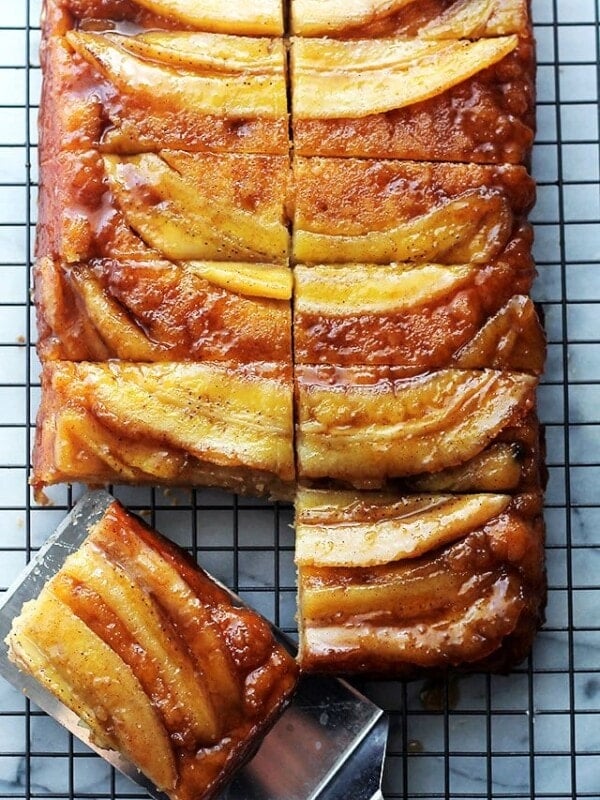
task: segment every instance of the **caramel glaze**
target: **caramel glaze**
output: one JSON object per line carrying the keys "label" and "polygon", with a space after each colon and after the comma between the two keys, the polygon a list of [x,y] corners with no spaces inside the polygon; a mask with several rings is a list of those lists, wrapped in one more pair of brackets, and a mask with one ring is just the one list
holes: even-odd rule
{"label": "caramel glaze", "polygon": [[[523,236],[519,251],[525,258],[531,242],[530,228],[522,221],[535,202],[535,184],[524,168],[510,165],[447,164],[328,158],[296,158],[294,163],[295,214],[294,229],[342,235],[357,235],[389,228],[391,221],[400,221],[420,216],[471,191],[480,192],[483,197],[494,195],[504,198],[509,205],[514,218],[513,235]],[[496,253],[500,253],[509,240],[497,241]]]}
{"label": "caramel glaze", "polygon": [[[41,162],[57,151],[82,150],[93,148],[118,152],[120,147],[105,144],[105,134],[117,127],[131,136],[131,144],[123,151],[138,153],[166,148],[181,149],[191,152],[237,152],[287,155],[289,147],[287,118],[271,120],[258,117],[247,119],[230,119],[225,116],[201,115],[191,106],[183,107],[175,101],[171,107],[163,100],[153,103],[151,94],[142,98],[120,92],[72,48],[63,37],[53,36],[44,41],[42,47],[42,63],[45,75],[42,99],[43,107],[52,108],[55,113],[41,115],[40,122]],[[154,27],[168,28],[174,25],[161,24]],[[73,28],[65,23],[63,32]],[[181,31],[185,26],[175,26]]]}
{"label": "caramel glaze", "polygon": [[294,151],[300,156],[330,156],[409,159],[431,161],[467,162],[495,164],[528,164],[535,130],[534,42],[524,37],[515,51],[493,66],[436,97],[404,108],[358,119],[321,120],[293,118]]}
{"label": "caramel glaze", "polygon": [[[400,367],[406,377],[418,374],[424,370],[436,369],[455,364],[460,358],[460,348],[468,344],[494,312],[487,310],[475,286],[446,298],[446,302],[422,307],[410,312],[392,314],[347,314],[340,318],[304,313],[295,315],[296,358],[299,363],[368,364],[388,364]],[[543,333],[532,303],[528,301],[520,320],[513,320],[513,333],[528,340],[523,345],[524,352],[511,353],[505,358],[487,361],[484,356],[475,363],[471,360],[470,366],[515,369],[540,374],[543,370],[545,351]]]}
{"label": "caramel glaze", "polygon": [[[383,4],[381,8],[373,12],[370,18],[364,23],[345,25],[342,29],[329,28],[321,34],[334,38],[381,38],[400,35],[410,37],[418,36],[428,24],[434,22],[446,11],[456,4],[457,0],[413,0],[413,2],[399,9],[394,9],[394,2]],[[508,25],[500,25],[497,19],[498,9],[493,10],[486,26],[483,30],[478,31],[478,35],[504,35],[514,33],[523,33],[528,25],[527,0],[517,0],[511,4],[515,6]],[[505,0],[496,0],[495,5],[502,6]]]}
{"label": "caramel glaze", "polygon": [[110,256],[137,258],[160,258],[160,254],[148,247],[128,225],[113,196],[106,186],[102,158],[97,152],[89,150],[80,154],[64,152],[44,164],[39,194],[39,216],[36,241],[36,253],[39,258],[47,256],[72,263]]}
{"label": "caramel glaze", "polygon": [[[531,256],[528,236],[524,240],[513,240],[500,257],[476,270],[468,281],[437,300],[399,311],[384,313],[353,312],[351,307],[342,315],[308,312],[297,307],[302,295],[302,284],[296,282],[296,306],[294,318],[295,359],[298,363],[315,364],[376,364],[396,366],[407,376],[453,364],[460,359],[460,350],[469,343],[486,322],[503,308],[515,294],[528,294],[535,272]],[[520,369],[538,374],[543,370],[545,351],[544,335],[532,303],[524,298],[517,311],[506,319],[511,328],[505,335],[516,336],[514,346],[500,362],[486,361],[487,353],[472,354],[469,366]]]}
{"label": "caramel glaze", "polygon": [[180,361],[184,360],[253,362],[260,361],[291,361],[291,313],[289,302],[240,295],[211,283],[181,266],[162,261],[133,261],[99,260],[84,266],[64,267],[50,259],[40,259],[35,268],[35,292],[38,317],[38,354],[42,360],[104,360],[119,356],[90,320],[85,301],[78,289],[79,281],[90,278],[98,282],[105,296],[125,313],[133,329],[143,332],[152,349],[152,361]]}
{"label": "caramel glaze", "polygon": [[[320,672],[353,673],[407,677],[422,675],[423,668],[440,672],[450,667],[466,671],[486,669],[505,671],[525,658],[537,629],[542,623],[546,592],[543,548],[544,534],[541,513],[541,498],[537,493],[514,497],[507,510],[480,528],[473,530],[462,540],[406,562],[363,568],[301,568],[300,591],[312,589],[339,587],[342,598],[330,614],[304,620],[305,629],[340,625],[349,630],[372,626],[375,648],[370,653],[367,639],[361,646],[313,650],[305,641],[301,647],[301,665],[303,669]],[[353,586],[376,586],[383,583],[392,585],[390,597],[393,602],[394,584],[398,600],[384,609],[365,611],[343,602],[344,591]],[[387,657],[376,651],[377,628],[394,629],[402,636],[403,647]],[[366,509],[359,503],[349,511],[351,522],[371,521],[372,508]],[[487,615],[472,613],[478,601],[487,596],[495,597]],[[319,524],[336,524],[330,518]],[[328,634],[324,630],[322,641],[326,643]]]}
{"label": "caramel glaze", "polygon": [[[135,551],[137,537],[173,567],[198,600],[206,617],[205,621],[216,634],[219,647],[240,690],[240,703],[236,708],[217,709],[222,730],[219,741],[208,747],[194,740],[185,726],[185,709],[173,707],[164,685],[159,678],[156,666],[137,642],[132,639],[114,611],[91,590],[61,574],[52,588],[74,612],[130,666],[161,718],[171,740],[180,779],[171,797],[175,800],[207,800],[217,794],[229,769],[239,767],[253,752],[258,740],[270,726],[289,698],[296,681],[297,669],[292,658],[274,640],[268,624],[251,610],[233,607],[229,595],[219,587],[183,552],[130,515],[116,503],[110,507],[90,538],[111,560],[137,580],[135,561],[130,561],[130,553]],[[186,657],[193,660],[201,680],[203,664],[196,656],[202,630],[170,616],[154,596],[152,600],[162,616],[164,624],[174,635]]]}
{"label": "caramel glaze", "polygon": [[186,30],[191,28],[175,20],[152,13],[131,0],[45,0],[44,13],[42,21],[42,30],[46,38],[53,35],[62,35],[68,31],[79,27],[88,28],[96,25],[102,29],[110,28],[116,23],[128,23],[134,26],[146,29]]}

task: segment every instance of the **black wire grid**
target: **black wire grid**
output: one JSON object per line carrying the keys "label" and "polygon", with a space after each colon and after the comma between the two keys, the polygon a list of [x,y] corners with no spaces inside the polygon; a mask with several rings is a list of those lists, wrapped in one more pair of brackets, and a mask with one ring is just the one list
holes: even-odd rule
{"label": "black wire grid", "polygon": [[[360,687],[390,713],[391,728],[384,787],[385,798],[488,798],[600,800],[600,347],[600,275],[599,10],[597,0],[532,0],[538,46],[538,136],[533,169],[540,186],[534,216],[539,277],[535,297],[544,304],[549,344],[548,368],[539,395],[541,420],[546,424],[550,478],[547,499],[547,558],[550,590],[546,625],[539,635],[532,657],[509,677],[473,676],[436,684],[385,682]],[[36,122],[40,80],[38,53],[40,0],[0,0],[0,18],[0,586],[5,589],[79,496],[77,490],[59,486],[51,492],[52,506],[38,507],[26,487],[39,387],[30,287],[30,269],[36,210],[37,153]],[[219,491],[168,492],[149,489],[116,489],[114,494],[180,544],[192,549],[202,564],[290,634],[295,632],[292,508],[241,499]],[[0,685],[0,798],[123,799],[143,794],[2,681]]]}

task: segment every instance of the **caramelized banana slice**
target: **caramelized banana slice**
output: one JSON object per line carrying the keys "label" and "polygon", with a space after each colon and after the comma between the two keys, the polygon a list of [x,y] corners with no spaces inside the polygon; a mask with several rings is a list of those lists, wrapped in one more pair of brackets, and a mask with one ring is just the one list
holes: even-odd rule
{"label": "caramelized banana slice", "polygon": [[477,456],[502,433],[524,419],[534,406],[536,379],[528,375],[491,371],[444,370],[407,379],[397,379],[394,368],[374,367],[349,367],[345,368],[296,366],[296,385],[298,408],[297,441],[299,476],[310,479],[331,478],[364,488],[381,486],[387,479],[435,472],[466,463]]}
{"label": "caramelized banana slice", "polygon": [[[169,22],[132,8],[130,0],[111,0],[100,7],[95,0],[76,0],[77,10],[88,22],[73,31],[73,19],[64,35],[47,37],[44,43],[44,107],[51,110],[43,116],[40,158],[44,163],[66,151],[80,153],[91,149],[109,153],[137,154],[158,151],[166,147],[185,149],[189,152],[288,154],[290,145],[286,77],[286,55],[283,40],[177,30],[160,30]],[[142,31],[132,36],[115,32],[110,7],[120,20],[132,15],[130,29]],[[107,30],[101,31],[103,16]],[[58,13],[68,16],[67,8]]]}
{"label": "caramelized banana slice", "polygon": [[[94,712],[99,727],[108,731],[120,750],[131,761],[163,791],[174,790],[177,779],[177,771],[169,739],[156,711],[128,666],[65,605],[49,589],[45,589],[38,600],[26,604],[20,616],[15,620],[8,638],[9,652],[20,653],[19,640],[23,637],[35,646],[52,665],[61,678]],[[66,703],[76,714],[78,710],[76,703]],[[27,664],[28,668],[35,668],[35,664]],[[18,664],[24,665],[21,655]]]}
{"label": "caramelized banana slice", "polygon": [[458,0],[436,19],[432,20],[425,28],[421,35],[427,38],[475,38],[483,34],[498,4],[497,0]]}
{"label": "caramelized banana slice", "polygon": [[229,264],[198,262],[189,262],[191,271],[215,285],[245,296],[265,298],[280,300],[290,300],[292,296],[292,273],[286,268],[263,264]]}
{"label": "caramelized banana slice", "polygon": [[[321,524],[313,520],[318,513],[314,508],[306,512],[303,505],[306,501],[301,492],[298,500],[300,507],[296,528],[296,563],[300,565],[339,566],[370,566],[416,557],[463,537],[472,530],[485,524],[504,510],[510,503],[510,496],[486,494],[456,497],[448,495],[402,497],[396,503],[391,495],[363,495],[358,498],[354,492],[322,493],[318,497],[327,504]],[[338,515],[342,518],[347,507],[352,508],[352,517],[348,521],[330,522]],[[371,523],[368,518],[370,510],[376,518]]]}
{"label": "caramelized banana slice", "polygon": [[294,268],[296,285],[294,323],[295,358],[298,363],[353,365],[378,364],[400,367],[406,377],[426,371],[454,365],[466,368],[490,368],[540,373],[543,369],[545,350],[544,336],[533,303],[525,296],[510,297],[515,290],[529,291],[534,272],[525,261],[516,268],[510,260],[499,259],[485,265],[394,264],[382,266],[368,264],[303,267]]}
{"label": "caramelized banana slice", "polygon": [[345,39],[321,38],[292,40],[291,63],[292,97],[292,123],[295,154],[309,156],[412,159],[422,161],[527,164],[535,129],[534,43],[527,25],[520,33],[479,39],[453,38],[448,30],[437,33],[434,28],[431,37],[375,34],[375,38]]}
{"label": "caramelized banana slice", "polygon": [[437,473],[424,475],[411,479],[407,483],[411,489],[421,492],[470,492],[474,486],[484,492],[513,491],[520,489],[524,479],[523,452],[521,443],[498,443],[491,446],[466,464]]}
{"label": "caramelized banana slice", "polygon": [[308,36],[335,35],[366,24],[375,18],[393,14],[414,3],[414,0],[345,0],[292,0],[292,29],[294,34],[301,36]]}
{"label": "caramelized banana slice", "polygon": [[171,562],[157,550],[152,539],[143,527],[133,519],[128,519],[122,510],[115,506],[108,510],[101,525],[93,529],[89,539],[125,570],[161,608],[184,638],[191,653],[203,667],[203,679],[212,698],[213,706],[219,709],[219,722],[228,724],[238,718],[242,701],[241,690],[233,661],[225,645],[224,639],[206,607],[198,602],[198,598]]}
{"label": "caramelized banana slice", "polygon": [[280,75],[283,68],[283,53],[279,41],[215,34],[162,31],[150,31],[133,36],[127,36],[111,33],[104,34],[110,41],[140,58],[178,68],[202,73],[211,72],[227,75]]}
{"label": "caramelized banana slice", "polygon": [[519,39],[514,35],[473,41],[366,40],[349,42],[326,39],[319,40],[295,39],[292,46],[293,115],[296,120],[309,119],[339,119],[367,117],[406,107],[437,96],[502,60],[516,48]]}
{"label": "caramelized banana slice", "polygon": [[382,231],[374,231],[361,235],[352,236],[297,230],[294,236],[294,253],[297,260],[306,261],[317,259],[324,262],[342,263],[356,258],[377,263],[410,261],[441,260],[449,263],[474,262],[484,262],[493,256],[497,239],[507,240],[512,224],[510,210],[503,198],[493,195],[485,197],[476,192],[472,192],[438,206],[415,218]]}
{"label": "caramelized banana slice", "polygon": [[84,268],[71,272],[72,285],[84,303],[87,317],[111,353],[118,353],[119,358],[131,361],[151,361],[160,359],[161,348],[146,337],[142,329],[133,323],[122,306],[109,297],[91,271]]}
{"label": "caramelized banana slice", "polygon": [[459,265],[450,267],[434,264],[425,264],[414,268],[405,264],[378,266],[356,264],[349,266],[331,266],[319,265],[311,268],[297,266],[294,271],[297,288],[295,311],[300,314],[315,314],[340,317],[350,313],[379,315],[387,313],[403,311],[435,302],[451,291],[460,291],[478,271],[476,265]]}
{"label": "caramelized banana slice", "polygon": [[44,179],[40,197],[40,224],[36,246],[40,259],[50,257],[59,263],[74,264],[111,258],[118,262],[162,261],[166,255],[178,261],[199,260],[286,265],[290,242],[286,204],[291,189],[288,157],[239,153],[188,153],[184,151],[162,150],[158,153],[144,153],[133,156],[103,155],[94,150],[83,153],[63,152],[59,158],[44,166]]}
{"label": "caramelized banana slice", "polygon": [[388,622],[398,616],[405,619],[422,618],[474,599],[490,584],[491,572],[481,571],[474,575],[466,583],[464,574],[443,569],[443,565],[425,563],[419,566],[393,565],[370,570],[367,581],[362,583],[358,577],[354,581],[350,570],[312,570],[306,567],[302,573],[302,610],[306,620],[310,620],[313,625],[325,626],[350,620],[355,616],[374,622]]}
{"label": "caramelized banana slice", "polygon": [[86,482],[109,481],[112,475],[125,482],[134,482],[152,479],[169,483],[176,481],[185,469],[186,457],[182,452],[156,443],[126,439],[102,425],[92,414],[84,410],[67,407],[58,413],[55,423],[52,460],[53,468],[68,476],[78,475]]}
{"label": "caramelized banana slice", "polygon": [[[135,35],[125,35],[111,31],[86,30],[79,28],[48,44],[44,95],[55,111],[44,127],[51,134],[44,137],[42,147],[43,161],[63,150],[78,152],[92,148],[107,153],[137,154],[158,151],[168,146],[194,152],[289,154],[288,108],[286,80],[286,56],[283,40],[186,31],[145,30]],[[164,23],[146,20],[149,28],[162,28]],[[90,16],[95,19],[99,9],[93,8]]]}
{"label": "caramelized banana slice", "polygon": [[305,36],[361,37],[397,34],[445,39],[475,38],[526,32],[528,17],[526,0],[349,0],[292,0],[292,19],[293,33]]}
{"label": "caramelized banana slice", "polygon": [[[281,221],[262,217],[252,212],[226,205],[217,198],[202,196],[192,182],[156,154],[144,154],[127,158],[105,155],[104,162],[110,186],[129,224],[148,245],[172,259],[179,260],[210,259],[214,260],[281,261],[287,257],[288,231]],[[177,163],[182,163],[184,154],[179,154]]]}
{"label": "caramelized banana slice", "polygon": [[151,696],[158,705],[168,707],[167,717],[171,728],[177,721],[178,736],[209,745],[216,742],[220,733],[220,724],[205,687],[203,676],[193,664],[176,634],[161,616],[147,594],[121,569],[106,558],[100,550],[90,543],[85,543],[64,565],[62,572],[97,595],[120,622],[128,638],[144,651],[150,663],[154,665],[156,673]]}
{"label": "caramelized banana slice", "polygon": [[118,739],[108,731],[97,714],[98,709],[82,699],[69,682],[53,664],[49,657],[27,633],[28,618],[31,616],[29,607],[25,605],[19,619],[13,626],[6,642],[9,648],[10,659],[20,670],[35,676],[44,689],[53,695],[68,708],[73,711],[81,721],[82,725],[89,730],[90,741],[97,747],[115,750],[119,747]]}
{"label": "caramelized banana slice", "polygon": [[[151,107],[159,101],[169,107],[191,107],[198,113],[241,119],[248,117],[262,117],[275,120],[288,112],[282,71],[277,82],[270,72],[256,74],[236,73],[224,73],[206,63],[195,72],[188,70],[195,65],[183,53],[181,63],[174,65],[175,59],[169,50],[166,54],[166,63],[158,63],[138,57],[121,45],[128,40],[118,36],[84,31],[71,31],[66,36],[73,49],[100,71],[119,91],[136,97],[138,101],[148,101]],[[220,36],[214,41],[218,52],[222,49],[222,40]],[[240,56],[244,51],[244,43],[240,42]],[[203,41],[210,46],[211,40],[207,36]]]}
{"label": "caramelized banana slice", "polygon": [[457,619],[450,618],[425,626],[422,622],[395,626],[378,626],[368,623],[316,627],[308,626],[304,632],[304,645],[306,656],[300,656],[305,669],[328,672],[328,665],[339,659],[340,665],[332,671],[361,671],[355,667],[349,670],[347,665],[368,664],[363,671],[402,673],[402,667],[423,668],[438,668],[464,665],[482,660],[491,655],[501,646],[502,640],[514,630],[525,605],[519,594],[519,580],[514,576],[500,578],[483,596],[479,598]]}
{"label": "caramelized banana slice", "polygon": [[280,0],[253,0],[251,6],[238,2],[230,2],[225,4],[218,0],[134,0],[138,5],[164,17],[205,30],[248,35],[271,35],[275,36],[283,34],[283,14]]}
{"label": "caramelized banana slice", "polygon": [[546,337],[534,305],[530,298],[522,296],[516,296],[497,312],[478,332],[471,341],[463,346],[454,361],[455,365],[462,368],[476,368],[488,366],[498,369],[520,369],[540,375],[544,370],[546,352]]}
{"label": "caramelized banana slice", "polygon": [[531,208],[535,195],[532,180],[523,168],[510,166],[496,167],[460,164],[440,164],[360,159],[296,158],[294,163],[295,197],[293,255],[296,263],[307,264],[428,262],[459,265],[488,262],[502,253],[513,237],[525,240],[524,253],[530,240],[521,219]]}

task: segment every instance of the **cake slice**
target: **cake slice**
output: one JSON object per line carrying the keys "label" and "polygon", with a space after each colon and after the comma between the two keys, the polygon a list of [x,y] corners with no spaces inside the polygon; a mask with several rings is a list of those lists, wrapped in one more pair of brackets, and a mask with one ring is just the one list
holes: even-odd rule
{"label": "cake slice", "polygon": [[275,641],[268,623],[250,609],[233,606],[231,597],[178,548],[155,533],[115,502],[109,507],[78,550],[70,556],[37,597],[24,605],[7,638],[9,657],[18,668],[30,674],[80,718],[96,747],[117,750],[172,800],[206,800],[215,796],[237,768],[252,754],[293,693],[298,671],[292,657]]}
{"label": "cake slice", "polygon": [[533,39],[512,35],[475,39],[392,38],[349,40],[295,38],[292,42],[291,59],[293,134],[295,152],[302,156],[332,156],[411,159],[415,160],[527,164],[534,135],[534,48]]}
{"label": "cake slice", "polygon": [[293,445],[293,396],[290,363],[256,363],[248,364],[180,362],[141,364],[112,361],[101,363],[47,362],[42,371],[42,400],[38,414],[31,484],[38,493],[45,486],[59,482],[161,484],[184,486],[217,486],[244,493],[288,498],[295,475]]}
{"label": "cake slice", "polygon": [[98,22],[89,29],[66,30],[65,36],[48,37],[43,46],[44,83],[42,105],[48,110],[41,122],[42,159],[48,150],[81,150],[100,147],[103,151],[133,154],[169,148],[191,151],[266,153],[287,155],[289,149],[284,45],[281,39],[243,37],[211,33],[151,30],[129,35],[116,32],[113,24],[107,23],[107,30],[98,30]]}
{"label": "cake slice", "polygon": [[543,620],[545,593],[542,508],[540,495],[528,494],[515,497],[499,494],[450,495],[438,494],[412,495],[309,490],[300,488],[296,503],[296,561],[298,568],[300,641],[299,662],[305,671],[383,675],[405,678],[423,674],[423,670],[441,671],[449,668],[505,671],[520,662],[528,653],[534,635]]}
{"label": "cake slice", "polygon": [[[378,488],[391,484],[426,491],[521,491],[526,487],[540,488],[539,427],[534,414],[537,379],[527,374],[489,370],[445,369],[406,378],[395,367],[373,366],[346,367],[295,365],[297,421],[296,441],[299,478],[308,481],[332,481],[362,489]],[[433,481],[429,488],[422,488],[427,481]]]}
{"label": "cake slice", "polygon": [[545,356],[545,337],[533,303],[525,294],[529,291],[534,273],[531,259],[509,258],[506,253],[490,263],[450,266],[434,264],[342,265],[297,266],[295,270],[294,329],[296,363],[350,365],[373,364],[395,366],[399,375],[407,376],[446,367],[489,368],[531,372],[538,375],[543,371]]}
{"label": "cake slice", "polygon": [[64,152],[42,165],[36,250],[38,257],[50,257],[69,265],[97,258],[191,261],[190,260],[286,264],[290,243],[285,205],[288,198],[290,174],[287,157],[231,154],[191,154],[177,149],[128,156],[108,155],[90,150],[82,153]]}
{"label": "cake slice", "polygon": [[375,0],[291,0],[292,32],[299,36],[326,36],[338,38],[364,38],[397,35],[439,39],[479,38],[519,33],[523,34],[528,30],[529,20],[527,0],[387,0],[383,3]]}
{"label": "cake slice", "polygon": [[495,166],[406,162],[386,160],[311,158],[296,158],[294,164],[295,208],[293,222],[293,259],[299,264],[425,262],[449,264],[487,263],[499,256],[513,239],[522,259],[530,260],[531,231],[524,219],[536,199],[534,183],[524,168],[509,165]]}
{"label": "cake slice", "polygon": [[38,334],[37,349],[41,360],[103,361],[112,358],[130,361],[230,361],[236,363],[250,363],[260,361],[291,363],[291,309],[292,273],[288,266],[199,261],[175,263],[161,260],[123,260],[102,259],[82,264],[66,265],[48,258],[37,261],[34,275]]}

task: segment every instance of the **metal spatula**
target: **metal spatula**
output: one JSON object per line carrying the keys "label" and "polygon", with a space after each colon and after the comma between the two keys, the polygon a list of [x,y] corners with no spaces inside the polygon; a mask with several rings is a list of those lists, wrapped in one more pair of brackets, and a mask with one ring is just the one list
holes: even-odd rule
{"label": "metal spatula", "polygon": [[[294,700],[264,740],[257,754],[238,774],[222,796],[224,800],[378,800],[382,800],[381,783],[388,725],[383,711],[342,680],[306,677],[302,679]],[[14,618],[20,613],[23,603],[37,596],[46,582],[60,569],[68,555],[78,549],[92,525],[100,519],[115,498],[103,491],[93,491],[80,500],[5,595],[0,606],[0,674],[41,708],[107,761],[159,800],[168,800],[131,763],[115,752],[100,749],[90,742],[88,732],[73,713],[26,674],[20,672],[9,662],[4,642]],[[227,590],[236,604],[244,605],[240,598]]]}

